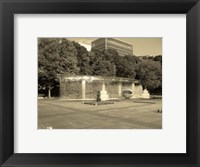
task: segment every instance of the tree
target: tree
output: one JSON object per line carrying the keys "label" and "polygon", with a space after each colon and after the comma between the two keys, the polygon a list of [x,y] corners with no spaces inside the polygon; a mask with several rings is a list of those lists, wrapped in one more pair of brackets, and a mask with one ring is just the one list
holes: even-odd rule
{"label": "tree", "polygon": [[115,76],[116,72],[116,67],[114,63],[114,62],[111,61],[108,55],[109,53],[105,50],[93,50],[90,54],[91,64],[92,70],[92,74],[94,75],[111,76]]}
{"label": "tree", "polygon": [[159,62],[150,60],[142,60],[137,66],[137,76],[143,86],[147,87],[148,90],[151,91],[154,89],[160,87],[158,86],[162,86],[162,71],[161,64]]}
{"label": "tree", "polygon": [[79,69],[77,64],[77,51],[76,49],[71,42],[66,39],[52,38],[39,38],[38,43],[38,81],[39,87],[43,88],[47,90],[48,90],[48,96],[50,99],[51,95],[51,91],[54,87],[59,85],[58,78],[57,79],[58,74],[64,74],[62,73],[69,74],[77,74],[79,73]]}
{"label": "tree", "polygon": [[51,89],[59,87],[58,74],[77,75],[92,75],[113,76],[122,77],[135,78],[140,80],[142,85],[147,87],[151,91],[158,87],[162,89],[162,56],[160,55],[154,57],[152,56],[137,57],[133,55],[127,55],[123,57],[119,55],[117,51],[113,49],[101,50],[93,50],[89,53],[86,48],[77,43],[73,41],[69,41],[64,38],[39,38],[38,43],[38,89],[44,89],[48,91],[48,97],[51,97]]}
{"label": "tree", "polygon": [[124,77],[135,78],[136,74],[135,68],[136,70],[136,65],[140,60],[136,56],[132,55],[127,55],[123,57],[119,56],[115,58],[115,62],[117,70],[116,75],[119,77]]}
{"label": "tree", "polygon": [[134,78],[136,75],[135,68],[137,63],[140,61],[139,58],[133,55],[127,55],[123,57],[119,55],[117,51],[109,48],[108,50],[93,50],[91,53],[90,60],[91,58],[93,73],[95,75],[105,75],[110,76],[127,77]]}
{"label": "tree", "polygon": [[72,41],[73,44],[77,51],[77,55],[78,65],[80,69],[80,75],[91,75],[92,73],[91,62],[89,53],[86,48],[80,45],[79,43]]}
{"label": "tree", "polygon": [[161,66],[162,64],[162,55],[158,55],[154,57],[154,61],[156,61],[160,62]]}

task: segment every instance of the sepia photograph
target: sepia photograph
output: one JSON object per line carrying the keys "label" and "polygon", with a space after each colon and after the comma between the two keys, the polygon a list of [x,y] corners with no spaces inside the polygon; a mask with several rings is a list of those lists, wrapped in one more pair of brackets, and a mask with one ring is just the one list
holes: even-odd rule
{"label": "sepia photograph", "polygon": [[38,37],[38,105],[38,129],[162,129],[162,37],[61,37]]}

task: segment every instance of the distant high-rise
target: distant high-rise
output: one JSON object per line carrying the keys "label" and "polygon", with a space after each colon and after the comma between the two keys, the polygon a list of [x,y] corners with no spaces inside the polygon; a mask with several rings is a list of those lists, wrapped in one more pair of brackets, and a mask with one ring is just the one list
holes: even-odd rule
{"label": "distant high-rise", "polygon": [[121,57],[122,56],[129,55],[133,55],[133,45],[130,44],[120,40],[113,38],[100,38],[92,42],[92,49],[106,50],[110,48],[113,49],[115,49]]}

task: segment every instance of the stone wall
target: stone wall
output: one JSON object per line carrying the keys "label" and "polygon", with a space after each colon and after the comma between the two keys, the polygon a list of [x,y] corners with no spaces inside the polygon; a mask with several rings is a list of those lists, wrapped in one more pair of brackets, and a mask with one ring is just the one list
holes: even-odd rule
{"label": "stone wall", "polygon": [[107,93],[108,91],[109,98],[120,98],[119,91],[118,93],[119,89],[119,82],[106,82],[105,85]]}
{"label": "stone wall", "polygon": [[134,87],[134,89],[133,93],[135,98],[140,97],[142,97],[142,94],[143,90],[142,85],[138,85]]}
{"label": "stone wall", "polygon": [[91,82],[86,82],[85,97],[87,99],[96,99],[97,97],[98,90],[99,92],[101,89],[101,82],[99,81],[93,81]]}
{"label": "stone wall", "polygon": [[100,91],[104,90],[104,94],[105,92],[109,97],[109,99],[119,99],[124,98],[122,94],[123,94],[123,91],[127,90],[131,91],[133,95],[132,98],[142,97],[142,94],[143,90],[142,86],[137,83],[136,85],[134,82],[135,81],[128,78],[107,77],[103,76],[69,76],[65,77],[61,77],[60,80],[60,97],[64,99],[83,99],[81,100],[90,99],[96,99],[98,91]]}
{"label": "stone wall", "polygon": [[62,98],[69,99],[81,99],[82,97],[81,81],[64,81],[66,82],[62,82],[60,85],[60,95]]}

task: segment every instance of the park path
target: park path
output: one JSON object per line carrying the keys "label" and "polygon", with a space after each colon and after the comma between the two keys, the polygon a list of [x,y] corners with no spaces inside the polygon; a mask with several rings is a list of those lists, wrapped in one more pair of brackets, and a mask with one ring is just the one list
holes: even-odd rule
{"label": "park path", "polygon": [[161,109],[161,101],[150,102],[140,101],[128,101],[116,102],[115,104],[96,106],[83,104],[80,102],[72,102],[57,100],[38,100],[39,107],[38,116],[38,128],[43,129],[48,127],[52,127],[54,129],[162,129],[162,114],[157,112],[157,109]]}

